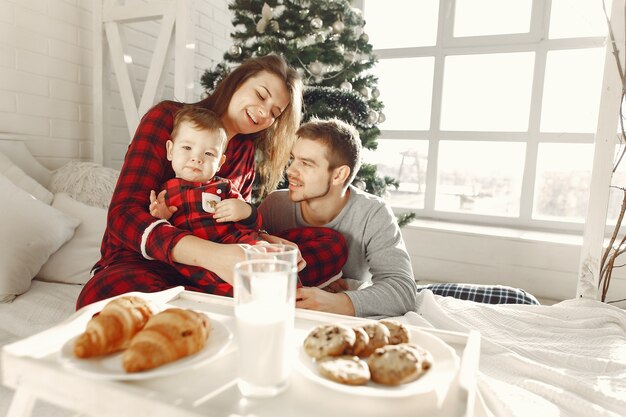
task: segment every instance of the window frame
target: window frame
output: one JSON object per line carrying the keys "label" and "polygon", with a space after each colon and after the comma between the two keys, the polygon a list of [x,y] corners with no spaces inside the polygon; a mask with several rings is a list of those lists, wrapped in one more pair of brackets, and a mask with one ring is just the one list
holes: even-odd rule
{"label": "window frame", "polygon": [[[532,214],[539,143],[575,143],[595,144],[595,133],[540,132],[543,89],[547,58],[549,51],[596,48],[605,48],[606,36],[559,39],[548,39],[552,0],[533,0],[529,32],[506,35],[492,35],[457,38],[453,37],[455,0],[439,0],[438,29],[435,46],[401,48],[373,49],[378,60],[399,58],[434,57],[434,73],[430,123],[430,130],[382,130],[379,139],[420,140],[428,141],[428,150],[424,202],[424,208],[411,208],[421,218],[493,225],[519,228],[561,231],[583,231],[585,221],[579,222],[533,219]],[[531,52],[535,53],[528,131],[521,132],[441,131],[440,125],[445,57],[456,55],[503,53],[507,52]],[[522,142],[526,144],[525,158],[521,192],[519,216],[509,217],[462,212],[452,212],[435,210],[436,187],[439,144],[442,140],[475,141],[501,141]],[[354,1],[355,6],[364,11],[369,0]],[[393,208],[398,211],[406,211],[406,208]],[[615,115],[615,127],[618,120]],[[598,123],[602,119],[599,114]]]}

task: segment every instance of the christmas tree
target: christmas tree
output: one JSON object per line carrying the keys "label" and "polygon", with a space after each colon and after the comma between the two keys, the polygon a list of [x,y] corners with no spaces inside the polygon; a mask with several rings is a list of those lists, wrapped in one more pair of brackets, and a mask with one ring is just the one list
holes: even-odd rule
{"label": "christmas tree", "polygon": [[[209,93],[228,72],[230,68],[251,57],[273,53],[283,56],[301,75],[305,84],[304,95],[304,122],[314,116],[322,119],[336,117],[353,125],[359,131],[363,147],[375,151],[380,132],[376,125],[384,121],[383,105],[379,98],[376,78],[369,70],[377,63],[364,28],[365,24],[361,11],[351,6],[349,0],[234,0],[228,8],[235,13],[232,22],[235,29],[231,34],[234,44],[224,55],[224,61],[202,75],[202,83]],[[379,196],[383,195],[388,185],[398,186],[398,182],[391,177],[379,178],[375,165],[363,164],[354,182],[357,186]],[[401,224],[407,220],[400,219]]]}

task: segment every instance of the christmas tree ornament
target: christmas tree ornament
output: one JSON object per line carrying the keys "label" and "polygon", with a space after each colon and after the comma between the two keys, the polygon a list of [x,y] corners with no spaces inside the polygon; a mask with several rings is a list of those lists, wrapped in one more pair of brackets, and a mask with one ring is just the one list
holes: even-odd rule
{"label": "christmas tree ornament", "polygon": [[323,66],[322,63],[316,60],[316,61],[311,62],[308,67],[308,68],[311,73],[312,74],[316,76],[322,74],[323,70]]}
{"label": "christmas tree ornament", "polygon": [[300,67],[299,66],[296,70],[296,71],[300,77],[300,78],[304,78],[305,74],[305,72],[304,68]]}
{"label": "christmas tree ornament", "polygon": [[241,46],[237,45],[233,45],[229,48],[228,52],[231,57],[237,57],[242,53],[242,49]]}
{"label": "christmas tree ornament", "polygon": [[349,81],[345,81],[340,84],[340,88],[346,91],[351,91],[353,87],[352,88],[352,84]]}
{"label": "christmas tree ornament", "polygon": [[302,9],[300,10],[299,10],[298,14],[301,19],[303,19],[307,17],[309,13],[309,10],[307,9]]}
{"label": "christmas tree ornament", "polygon": [[345,26],[343,22],[339,20],[332,24],[332,30],[336,33],[342,33],[345,28]]}
{"label": "christmas tree ornament", "polygon": [[374,88],[371,90],[371,94],[372,98],[377,99],[380,95],[380,90],[378,88]]}
{"label": "christmas tree ornament", "polygon": [[359,92],[365,99],[369,99],[370,97],[370,90],[368,87],[364,86],[359,91]]}
{"label": "christmas tree ornament", "polygon": [[263,56],[268,54],[268,48],[267,48],[263,45],[259,45],[257,49],[257,53],[259,56]]}
{"label": "christmas tree ornament", "polygon": [[366,43],[370,42],[369,41],[369,37],[366,33],[362,33],[359,38],[362,41]]}
{"label": "christmas tree ornament", "polygon": [[378,119],[378,123],[384,123],[386,120],[386,116],[383,114],[385,113],[379,112]]}
{"label": "christmas tree ornament", "polygon": [[317,30],[321,29],[323,25],[323,21],[322,20],[319,16],[315,16],[311,21],[310,23],[311,27],[315,30]]}
{"label": "christmas tree ornament", "polygon": [[262,19],[258,21],[256,25],[256,31],[259,33],[264,33],[267,26],[268,22]]}
{"label": "christmas tree ornament", "polygon": [[378,121],[379,117],[378,113],[375,110],[371,109],[370,109],[368,113],[368,123],[370,124],[374,124]]}
{"label": "christmas tree ornament", "polygon": [[274,14],[272,8],[266,3],[263,4],[261,15],[261,19],[256,23],[256,29],[258,33],[264,33],[268,25],[273,18]]}

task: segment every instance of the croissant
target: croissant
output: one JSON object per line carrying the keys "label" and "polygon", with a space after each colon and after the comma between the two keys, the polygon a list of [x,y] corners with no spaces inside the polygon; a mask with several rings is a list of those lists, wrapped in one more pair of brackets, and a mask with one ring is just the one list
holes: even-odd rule
{"label": "croissant", "polygon": [[211,330],[211,323],[205,314],[186,309],[172,308],[163,311],[151,317],[143,329],[134,336],[128,349],[123,353],[122,362],[125,372],[138,372],[148,370],[184,357],[200,351],[205,345]]}
{"label": "croissant", "polygon": [[100,313],[91,318],[87,325],[85,332],[78,336],[74,344],[73,350],[75,355],[80,358],[87,358],[112,353],[126,348],[135,334],[144,327],[148,319],[154,312],[148,303],[142,298],[131,296],[123,296],[115,299],[106,304]]}

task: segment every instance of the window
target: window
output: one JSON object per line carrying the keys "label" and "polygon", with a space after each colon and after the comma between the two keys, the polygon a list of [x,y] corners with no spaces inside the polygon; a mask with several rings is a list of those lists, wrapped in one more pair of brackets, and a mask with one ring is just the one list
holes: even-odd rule
{"label": "window", "polygon": [[[581,230],[586,215],[593,158],[594,135],[597,128],[604,68],[606,23],[601,1],[575,0],[552,0],[548,2],[533,0],[363,0],[357,3],[363,8],[366,23],[365,30],[379,60],[374,71],[385,108],[378,151],[365,153],[364,161],[376,164],[380,173],[396,178],[400,185],[398,189],[390,188],[386,197],[395,208],[415,210],[420,216],[439,219],[463,220],[520,227]],[[614,219],[621,203],[620,193],[611,195],[609,217]],[[613,178],[626,177],[626,173],[618,171]],[[607,11],[611,9],[611,0],[605,0]]]}

